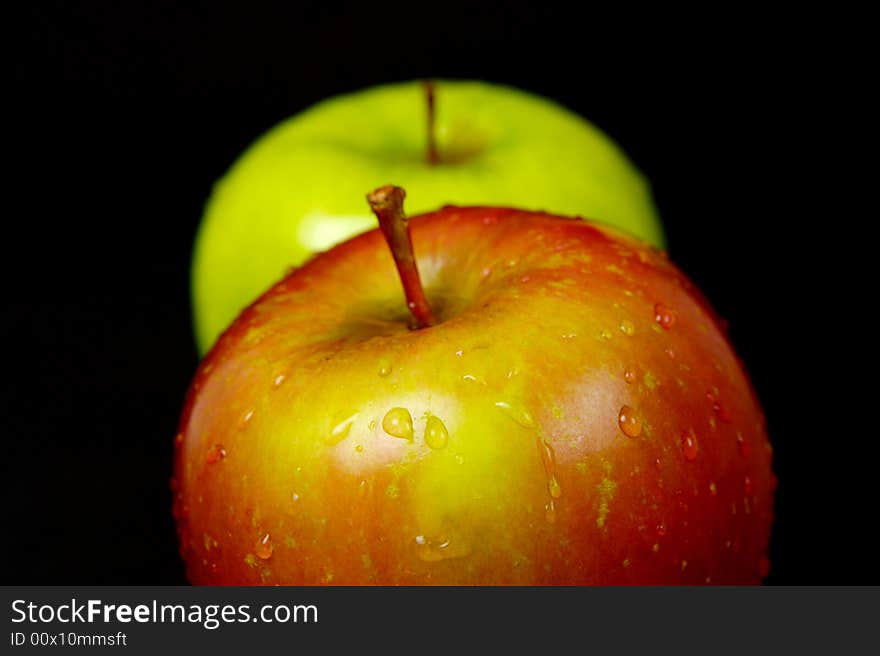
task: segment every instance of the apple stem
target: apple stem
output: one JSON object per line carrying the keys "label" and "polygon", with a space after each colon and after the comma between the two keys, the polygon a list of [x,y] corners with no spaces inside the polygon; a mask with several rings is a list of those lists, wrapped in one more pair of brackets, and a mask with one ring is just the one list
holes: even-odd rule
{"label": "apple stem", "polygon": [[435,130],[435,97],[434,92],[435,86],[433,80],[425,80],[423,84],[427,110],[427,145],[426,160],[429,165],[436,165],[439,161],[439,156],[437,148]]}
{"label": "apple stem", "polygon": [[387,185],[377,189],[367,195],[367,200],[379,223],[380,227],[393,256],[403,287],[409,310],[415,319],[417,328],[429,327],[436,323],[422,286],[414,255],[408,218],[403,211],[404,189],[391,185]]}

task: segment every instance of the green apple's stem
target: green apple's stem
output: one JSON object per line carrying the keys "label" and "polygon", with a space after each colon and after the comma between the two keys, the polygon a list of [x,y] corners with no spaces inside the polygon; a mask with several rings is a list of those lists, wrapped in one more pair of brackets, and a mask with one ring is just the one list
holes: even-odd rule
{"label": "green apple's stem", "polygon": [[392,185],[388,185],[377,189],[367,195],[368,202],[379,223],[392,254],[403,286],[408,308],[415,319],[417,329],[431,326],[436,323],[422,286],[415,260],[408,220],[403,209],[404,189]]}
{"label": "green apple's stem", "polygon": [[437,148],[435,130],[435,110],[434,81],[427,80],[423,83],[425,94],[427,113],[427,145],[426,160],[429,165],[436,165],[439,161],[439,156]]}

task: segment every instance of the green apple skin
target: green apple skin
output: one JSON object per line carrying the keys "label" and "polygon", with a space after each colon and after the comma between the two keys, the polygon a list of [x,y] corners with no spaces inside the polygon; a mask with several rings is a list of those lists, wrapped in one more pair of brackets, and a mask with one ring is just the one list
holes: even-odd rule
{"label": "green apple skin", "polygon": [[257,140],[217,183],[208,202],[196,240],[192,271],[192,287],[196,340],[202,354],[242,310],[292,266],[300,265],[306,258],[376,225],[364,198],[365,192],[392,181],[409,190],[408,209],[413,215],[451,204],[502,206],[580,216],[612,225],[661,248],[665,240],[648,182],[617,145],[595,126],[552,101],[508,87],[473,81],[436,81],[435,133],[440,162],[431,165],[426,158],[427,112],[424,85],[419,82],[396,83],[330,99],[281,123]]}

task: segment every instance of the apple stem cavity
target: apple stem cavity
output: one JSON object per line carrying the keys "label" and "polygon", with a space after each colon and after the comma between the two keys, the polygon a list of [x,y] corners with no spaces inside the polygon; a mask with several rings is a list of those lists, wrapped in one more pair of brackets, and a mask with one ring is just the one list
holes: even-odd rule
{"label": "apple stem cavity", "polygon": [[439,163],[439,155],[436,142],[435,127],[435,86],[433,80],[425,80],[423,83],[427,112],[427,145],[426,160],[429,165],[433,166]]}
{"label": "apple stem cavity", "polygon": [[392,185],[387,185],[377,189],[367,195],[367,200],[378,221],[383,234],[392,254],[403,286],[408,308],[415,319],[417,329],[428,327],[436,323],[422,286],[414,255],[408,218],[402,209],[406,190]]}

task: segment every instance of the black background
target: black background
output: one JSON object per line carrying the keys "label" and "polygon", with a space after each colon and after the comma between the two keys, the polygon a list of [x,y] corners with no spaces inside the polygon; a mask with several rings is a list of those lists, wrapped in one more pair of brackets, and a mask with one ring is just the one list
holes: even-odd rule
{"label": "black background", "polygon": [[251,141],[276,122],[330,95],[388,81],[434,76],[477,78],[507,83],[554,98],[589,118],[621,144],[652,181],[675,261],[692,276],[731,324],[731,334],[765,405],[779,480],[770,583],[878,583],[873,533],[876,522],[872,407],[857,396],[868,383],[837,370],[849,344],[870,337],[871,321],[851,296],[859,275],[837,282],[848,255],[834,238],[836,221],[819,199],[834,180],[807,172],[827,167],[818,151],[832,137],[814,112],[825,93],[816,77],[826,68],[792,16],[689,13],[647,16],[634,6],[613,18],[586,7],[561,12],[544,3],[460,4],[291,3],[260,11],[251,3],[36,3],[6,22],[13,35],[12,117],[5,125],[6,158],[13,171],[4,176],[2,343],[6,352],[0,390],[4,503],[2,583],[36,584],[184,583],[175,541],[168,486],[173,436],[187,385],[197,363],[190,322],[188,270],[194,232],[211,185]]}

